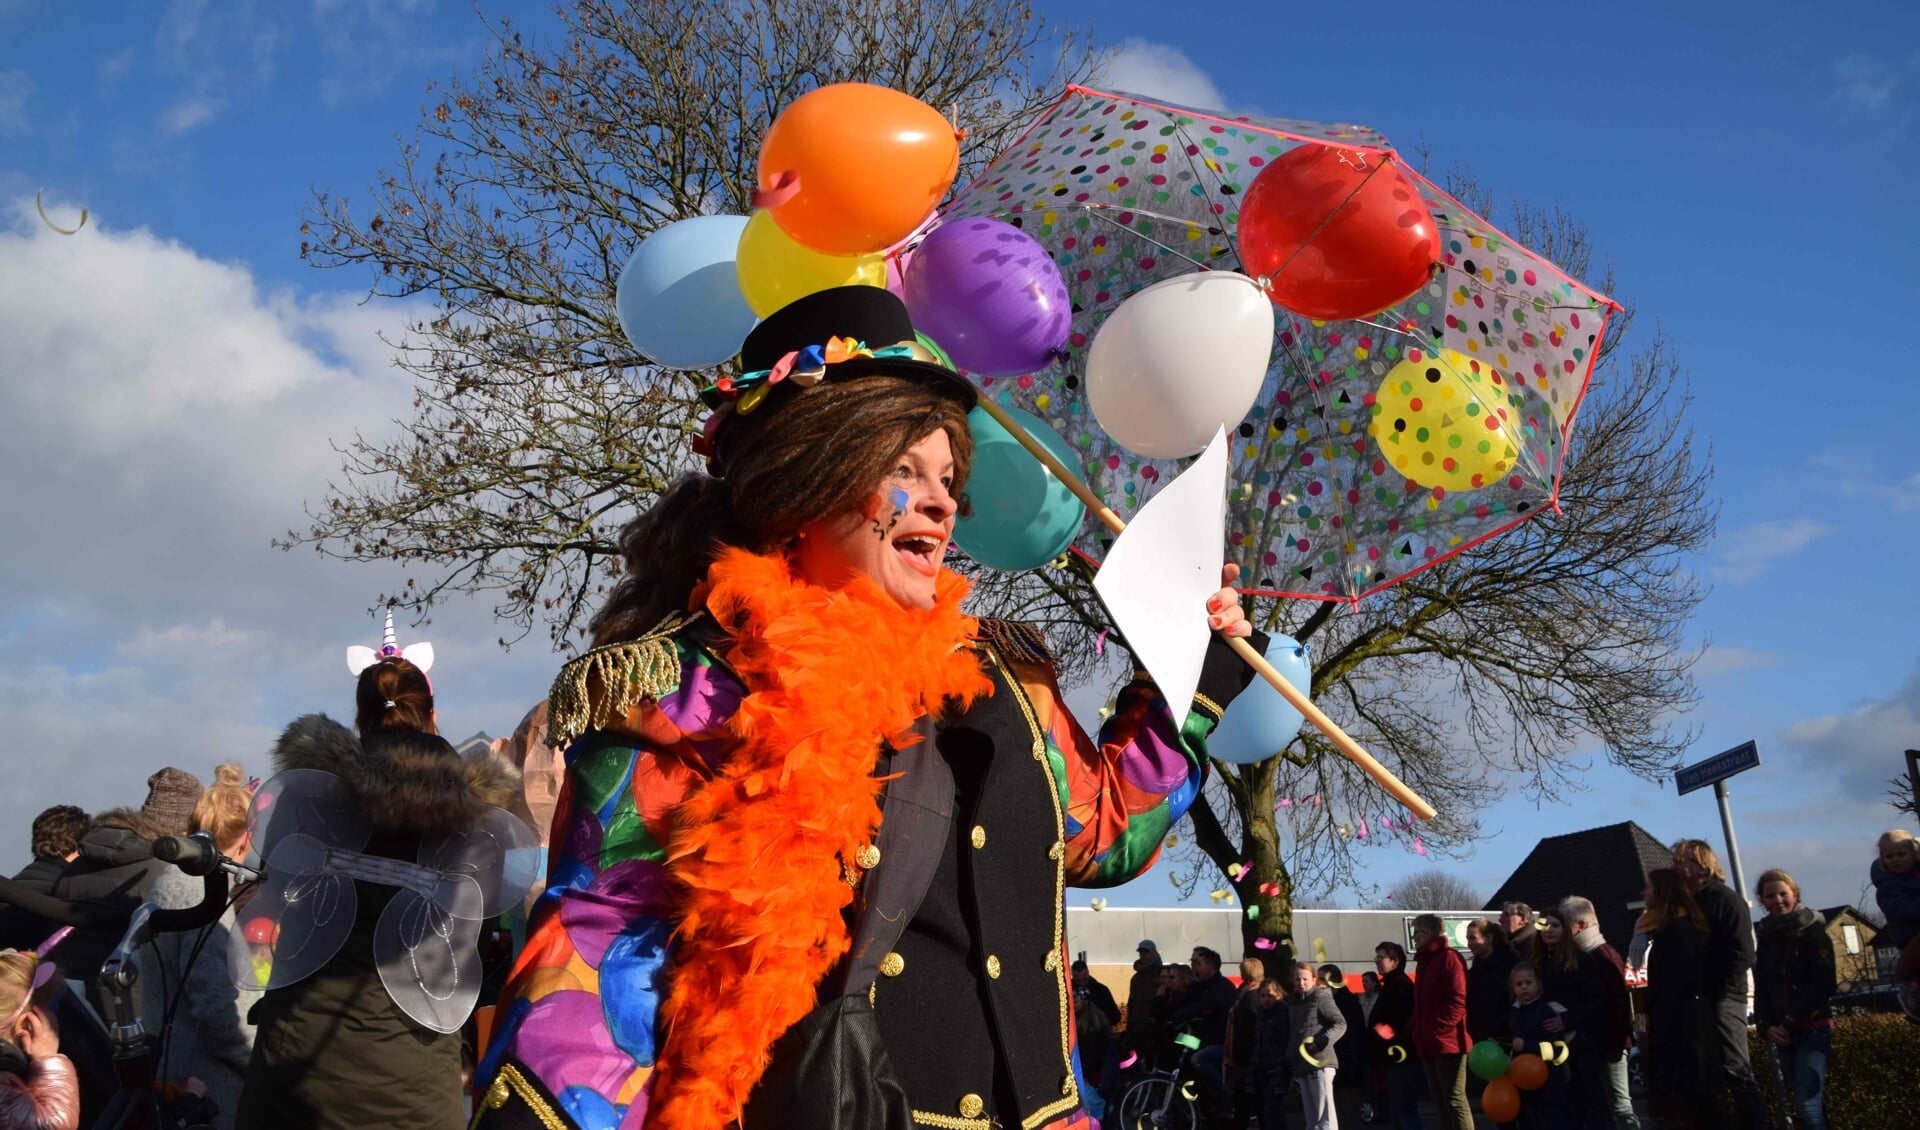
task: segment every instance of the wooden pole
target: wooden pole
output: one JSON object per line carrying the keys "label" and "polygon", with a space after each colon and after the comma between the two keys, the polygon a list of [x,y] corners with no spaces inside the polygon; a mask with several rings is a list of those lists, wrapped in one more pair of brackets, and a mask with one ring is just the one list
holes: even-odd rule
{"label": "wooden pole", "polygon": [[[1347,758],[1357,765],[1421,820],[1432,820],[1437,811],[1371,755],[1270,664],[1246,639],[1225,637],[1231,649],[1272,686]],[[999,405],[983,392],[977,403],[1082,502],[1091,513],[1116,535],[1125,530],[1126,522],[1110,509],[1075,471],[1062,463]]]}

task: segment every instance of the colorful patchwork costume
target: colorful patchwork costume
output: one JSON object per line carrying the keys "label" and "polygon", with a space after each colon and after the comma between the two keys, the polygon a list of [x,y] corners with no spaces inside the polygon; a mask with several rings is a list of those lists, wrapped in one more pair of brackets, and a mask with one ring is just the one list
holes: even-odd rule
{"label": "colorful patchwork costume", "polygon": [[[1085,1122],[1071,1011],[1063,889],[1121,884],[1147,868],[1204,781],[1205,737],[1249,673],[1216,639],[1193,704],[1175,716],[1144,676],[1124,689],[1096,741],[1069,716],[1037,630],[959,613],[967,582],[943,569],[934,610],[903,609],[870,584],[829,591],[794,579],[783,558],[726,550],[694,596],[694,611],[634,641],[595,648],[563,669],[551,698],[551,744],[566,749],[566,779],[552,831],[550,873],[476,1077],[479,1127],[690,1130],[773,1127],[1043,1127]],[[823,1084],[819,1065],[829,1054],[865,1063],[851,1085]]]}

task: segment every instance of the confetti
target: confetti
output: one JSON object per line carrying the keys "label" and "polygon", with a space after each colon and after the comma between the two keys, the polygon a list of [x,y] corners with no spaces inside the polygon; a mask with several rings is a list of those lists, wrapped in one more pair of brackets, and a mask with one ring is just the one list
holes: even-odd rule
{"label": "confetti", "polygon": [[1224,889],[1214,889],[1208,893],[1212,901],[1217,904],[1223,901],[1232,898],[1230,892]]}
{"label": "confetti", "polygon": [[1404,1047],[1396,1045],[1388,1049],[1389,1059],[1395,1063],[1405,1062],[1407,1058],[1407,1053]]}
{"label": "confetti", "polygon": [[1354,838],[1358,840],[1362,840],[1366,838],[1368,833],[1366,819],[1360,818]]}
{"label": "confetti", "polygon": [[1178,888],[1181,884],[1181,880],[1176,873],[1169,872],[1168,875],[1170,884]]}
{"label": "confetti", "polygon": [[1131,1067],[1138,1061],[1138,1053],[1135,1051],[1130,1053],[1117,1065],[1122,1071]]}
{"label": "confetti", "polygon": [[1179,839],[1177,835],[1169,834],[1164,841],[1164,846],[1168,848],[1172,848],[1178,845]]}
{"label": "confetti", "polygon": [[1276,882],[1267,882],[1260,884],[1259,889],[1260,894],[1270,897],[1276,897],[1279,893],[1279,884]]}
{"label": "confetti", "polygon": [[1417,834],[1414,838],[1414,850],[1417,855],[1424,857],[1428,854]]}
{"label": "confetti", "polygon": [[1104,646],[1109,630],[1103,628],[1096,638],[1095,645],[1096,657],[1104,656]]}
{"label": "confetti", "polygon": [[1260,916],[1260,908],[1256,905],[1250,905],[1246,907],[1246,915],[1249,920],[1257,920]]}
{"label": "confetti", "polygon": [[1299,1049],[1302,1059],[1316,1069],[1324,1066],[1322,1062],[1314,1057],[1309,1051],[1311,1040],[1303,1040]]}
{"label": "confetti", "polygon": [[1323,938],[1316,937],[1312,940],[1317,962],[1323,964],[1327,963],[1327,953]]}
{"label": "confetti", "polygon": [[1244,868],[1242,864],[1235,864],[1229,864],[1225,870],[1227,877],[1231,880],[1239,880]]}
{"label": "confetti", "polygon": [[75,226],[71,229],[63,228],[55,224],[48,216],[42,204],[43,189],[36,191],[36,209],[40,217],[46,225],[57,233],[70,236],[76,234],[83,228],[89,217],[89,212],[86,208],[81,209],[79,219]]}
{"label": "confetti", "polygon": [[1339,826],[1338,831],[1340,838],[1344,840],[1350,838],[1351,834],[1351,828],[1347,825],[1343,824]]}
{"label": "confetti", "polygon": [[1091,909],[1097,912],[1104,911],[1108,905],[1108,900],[1105,898],[1091,898],[1089,904]]}
{"label": "confetti", "polygon": [[1254,947],[1261,950],[1272,950],[1277,948],[1277,944],[1273,939],[1264,937],[1258,937],[1254,939]]}

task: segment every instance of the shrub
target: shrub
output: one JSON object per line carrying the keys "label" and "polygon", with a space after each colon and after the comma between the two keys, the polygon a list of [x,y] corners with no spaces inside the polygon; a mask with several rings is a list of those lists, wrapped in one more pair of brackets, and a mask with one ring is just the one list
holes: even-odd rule
{"label": "shrub", "polygon": [[[1826,1095],[1828,1123],[1836,1127],[1873,1127],[1920,1126],[1920,1090],[1913,1087],[1914,1064],[1920,1063],[1920,1028],[1900,1015],[1873,1014],[1837,1018]],[[1754,1065],[1769,1112],[1770,1125],[1778,1130],[1792,1130],[1792,1123],[1781,1121],[1791,1104],[1790,1092],[1783,1103],[1778,1089],[1786,1082],[1769,1066],[1768,1047],[1756,1030],[1749,1033]]]}

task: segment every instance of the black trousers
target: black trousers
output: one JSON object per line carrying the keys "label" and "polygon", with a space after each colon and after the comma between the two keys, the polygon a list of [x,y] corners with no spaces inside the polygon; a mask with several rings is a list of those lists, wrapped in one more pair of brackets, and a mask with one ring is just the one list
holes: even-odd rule
{"label": "black trousers", "polygon": [[1748,1037],[1747,1002],[1743,996],[1732,996],[1725,1000],[1701,1000],[1696,1045],[1700,1052],[1701,1090],[1695,1097],[1694,1108],[1697,1125],[1703,1130],[1728,1126],[1723,1095],[1730,1096],[1737,1116],[1731,1125],[1744,1130],[1766,1130],[1768,1123],[1762,1096],[1751,1065]]}

